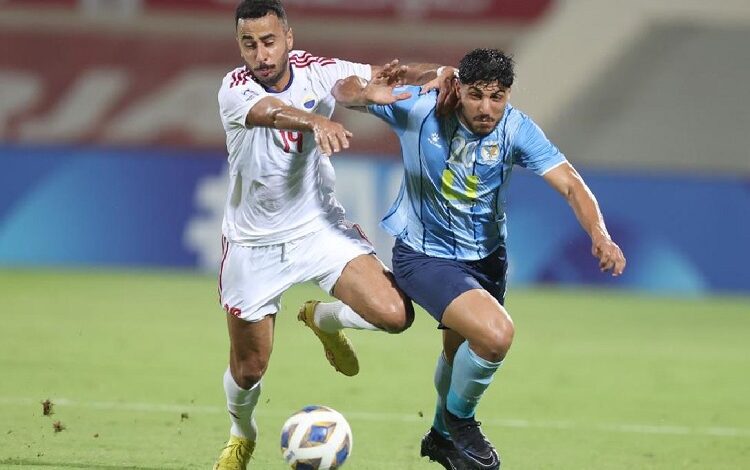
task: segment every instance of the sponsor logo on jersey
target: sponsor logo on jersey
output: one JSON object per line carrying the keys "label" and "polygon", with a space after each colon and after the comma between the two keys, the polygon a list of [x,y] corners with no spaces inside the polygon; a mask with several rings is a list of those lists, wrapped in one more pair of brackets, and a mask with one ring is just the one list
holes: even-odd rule
{"label": "sponsor logo on jersey", "polygon": [[428,139],[428,142],[433,145],[439,148],[443,148],[442,147],[439,134],[437,132],[433,133],[432,133]]}

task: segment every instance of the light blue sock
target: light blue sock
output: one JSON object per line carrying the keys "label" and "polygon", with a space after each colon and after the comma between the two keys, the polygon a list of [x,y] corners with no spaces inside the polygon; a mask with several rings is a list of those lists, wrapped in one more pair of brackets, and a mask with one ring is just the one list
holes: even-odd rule
{"label": "light blue sock", "polygon": [[452,368],[448,363],[442,351],[437,361],[434,378],[434,383],[437,393],[436,409],[433,424],[434,429],[441,433],[445,438],[449,436],[443,417],[442,411],[447,399],[448,392],[451,384]]}
{"label": "light blue sock", "polygon": [[474,416],[476,407],[483,393],[492,381],[495,372],[502,362],[490,362],[476,355],[468,346],[468,341],[465,341],[458,349],[454,359],[451,381],[447,399],[447,410],[459,418],[468,418]]}

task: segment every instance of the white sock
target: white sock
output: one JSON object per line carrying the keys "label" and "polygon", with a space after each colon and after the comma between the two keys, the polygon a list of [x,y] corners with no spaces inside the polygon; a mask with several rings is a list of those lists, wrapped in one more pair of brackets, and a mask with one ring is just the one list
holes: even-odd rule
{"label": "white sock", "polygon": [[224,375],[224,387],[227,399],[227,408],[229,412],[232,423],[230,434],[248,439],[252,441],[256,441],[258,432],[256,423],[253,415],[261,390],[261,384],[260,382],[248,390],[239,387],[233,378],[228,367]]}
{"label": "white sock", "polygon": [[316,306],[314,318],[315,324],[322,330],[331,333],[346,328],[377,331],[383,330],[368,322],[351,309],[349,306],[340,301],[327,303],[320,303]]}

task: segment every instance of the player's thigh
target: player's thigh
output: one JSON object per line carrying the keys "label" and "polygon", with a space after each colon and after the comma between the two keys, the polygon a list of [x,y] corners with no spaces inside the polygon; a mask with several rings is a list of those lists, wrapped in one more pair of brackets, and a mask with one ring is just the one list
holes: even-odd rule
{"label": "player's thigh", "polygon": [[405,317],[410,323],[413,310],[409,301],[398,288],[391,273],[374,254],[374,248],[355,225],[349,229],[335,228],[327,229],[316,235],[316,249],[318,253],[320,272],[317,277],[319,286],[348,305],[365,319],[381,326],[384,320],[386,324],[394,324],[395,328],[403,327]]}
{"label": "player's thigh", "polygon": [[393,276],[375,255],[362,255],[350,261],[343,271],[334,288],[334,295],[360,314],[366,319],[376,320],[386,317],[408,317],[413,315],[413,311],[410,301],[398,287]]}
{"label": "player's thigh", "polygon": [[481,285],[467,266],[459,261],[430,256],[412,249],[401,241],[397,241],[393,250],[393,265],[395,278],[399,286],[407,296],[423,307],[434,318],[440,323],[448,305],[465,292],[474,289],[482,289]]}

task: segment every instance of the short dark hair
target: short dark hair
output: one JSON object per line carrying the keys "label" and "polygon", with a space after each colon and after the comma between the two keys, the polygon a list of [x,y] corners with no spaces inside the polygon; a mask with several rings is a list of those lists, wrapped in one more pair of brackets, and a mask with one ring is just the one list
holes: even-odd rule
{"label": "short dark hair", "polygon": [[240,19],[254,19],[261,18],[270,13],[275,14],[284,25],[287,25],[287,17],[284,8],[279,0],[243,0],[237,5],[235,16],[235,27]]}
{"label": "short dark hair", "polygon": [[479,82],[483,82],[488,83],[497,81],[502,85],[507,88],[512,86],[514,79],[514,64],[512,56],[507,55],[502,51],[498,49],[479,48],[470,52],[463,57],[459,64],[459,78],[462,84],[473,84]]}

